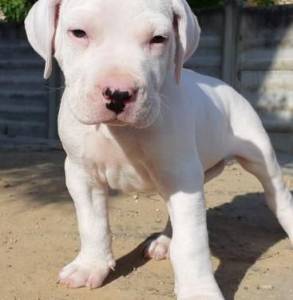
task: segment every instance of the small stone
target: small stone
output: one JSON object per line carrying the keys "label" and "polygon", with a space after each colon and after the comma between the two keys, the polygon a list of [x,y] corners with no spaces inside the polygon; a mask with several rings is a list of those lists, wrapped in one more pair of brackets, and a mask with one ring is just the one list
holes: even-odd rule
{"label": "small stone", "polygon": [[138,200],[139,199],[139,195],[137,194],[136,193],[133,197],[134,200]]}
{"label": "small stone", "polygon": [[273,290],[274,287],[272,285],[266,284],[268,285],[262,285],[258,286],[258,289],[265,290]]}

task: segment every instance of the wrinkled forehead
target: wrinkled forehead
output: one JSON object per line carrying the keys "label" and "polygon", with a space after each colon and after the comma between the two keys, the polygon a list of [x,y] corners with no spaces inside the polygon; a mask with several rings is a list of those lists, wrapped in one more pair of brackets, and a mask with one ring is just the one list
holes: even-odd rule
{"label": "wrinkled forehead", "polygon": [[61,7],[60,16],[67,18],[74,17],[87,19],[87,17],[103,19],[109,19],[113,24],[121,22],[125,22],[137,19],[150,18],[158,18],[161,16],[162,18],[172,20],[173,14],[171,4],[171,0],[63,0]]}

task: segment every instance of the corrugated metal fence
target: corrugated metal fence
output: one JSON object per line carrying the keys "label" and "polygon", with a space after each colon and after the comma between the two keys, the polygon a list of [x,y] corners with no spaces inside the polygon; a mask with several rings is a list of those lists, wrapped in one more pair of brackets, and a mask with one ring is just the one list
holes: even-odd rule
{"label": "corrugated metal fence", "polygon": [[[240,7],[233,0],[225,8],[205,10],[197,12],[202,28],[202,36],[199,49],[188,62],[186,66],[199,72],[215,76],[224,80],[229,83],[247,97],[259,113],[267,129],[271,132],[281,132],[285,137],[286,148],[293,152],[293,60],[293,6],[285,6],[269,8],[248,8]],[[42,61],[30,48],[25,39],[23,29],[15,26],[0,24],[0,140],[29,141],[45,142],[57,139],[56,119],[62,84],[57,70],[49,82],[42,81]]]}

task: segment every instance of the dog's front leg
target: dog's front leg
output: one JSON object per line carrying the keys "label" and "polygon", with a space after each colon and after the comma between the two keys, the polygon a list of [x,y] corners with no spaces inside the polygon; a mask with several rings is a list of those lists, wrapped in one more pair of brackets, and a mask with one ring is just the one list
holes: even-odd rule
{"label": "dog's front leg", "polygon": [[114,268],[115,264],[112,256],[111,247],[111,240],[108,220],[107,203],[107,197],[103,190],[97,188],[92,185],[88,176],[81,166],[74,163],[67,158],[65,164],[66,184],[75,204],[81,242],[81,248],[80,252],[73,262],[62,269],[59,275],[60,282],[69,287],[75,288],[85,286],[92,288],[100,287],[107,276],[111,268]]}
{"label": "dog's front leg", "polygon": [[203,186],[204,176],[198,170],[188,167],[183,170],[177,169],[175,176],[171,175],[163,176],[166,180],[167,194],[165,190],[165,195],[167,198],[167,204],[171,220],[173,231],[172,240],[170,246],[170,257],[175,275],[175,291],[179,300],[224,300],[222,294],[214,278],[210,256],[206,218],[206,211],[203,190]]}
{"label": "dog's front leg", "polygon": [[203,199],[203,194],[201,190],[195,193],[189,193],[180,191],[170,196],[168,203],[168,207],[171,219],[173,230],[172,240],[170,246],[170,257],[175,275],[175,281],[176,285],[175,290],[179,300],[219,300],[223,298],[215,280],[213,274],[208,243],[208,237],[206,221],[205,205]]}

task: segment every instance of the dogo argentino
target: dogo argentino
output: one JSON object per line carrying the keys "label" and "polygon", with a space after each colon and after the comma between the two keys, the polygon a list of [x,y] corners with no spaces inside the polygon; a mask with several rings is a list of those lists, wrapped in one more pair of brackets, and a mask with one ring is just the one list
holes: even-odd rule
{"label": "dogo argentino", "polygon": [[[66,183],[75,205],[81,241],[81,250],[77,257],[59,273],[60,282],[72,288],[84,286],[92,288],[99,287],[115,264],[111,249],[111,240],[107,208],[107,197],[109,188],[125,191],[156,189],[165,199],[171,221],[162,234],[153,240],[146,251],[151,258],[162,258],[169,254],[175,276],[175,291],[179,300],[224,299],[214,277],[209,253],[206,213],[203,189],[204,182],[221,172],[226,158],[233,157],[247,170],[256,176],[263,185],[267,202],[293,243],[293,205],[292,196],[283,181],[280,168],[268,137],[258,116],[246,100],[229,86],[219,80],[183,69],[183,64],[197,48],[200,36],[200,29],[196,18],[185,0],[39,0],[30,11],[25,22],[28,38],[33,47],[46,61],[44,78],[50,77],[53,54],[64,73],[66,85],[59,114],[59,134],[67,155],[65,163]],[[172,226],[172,239],[167,238]]]}

